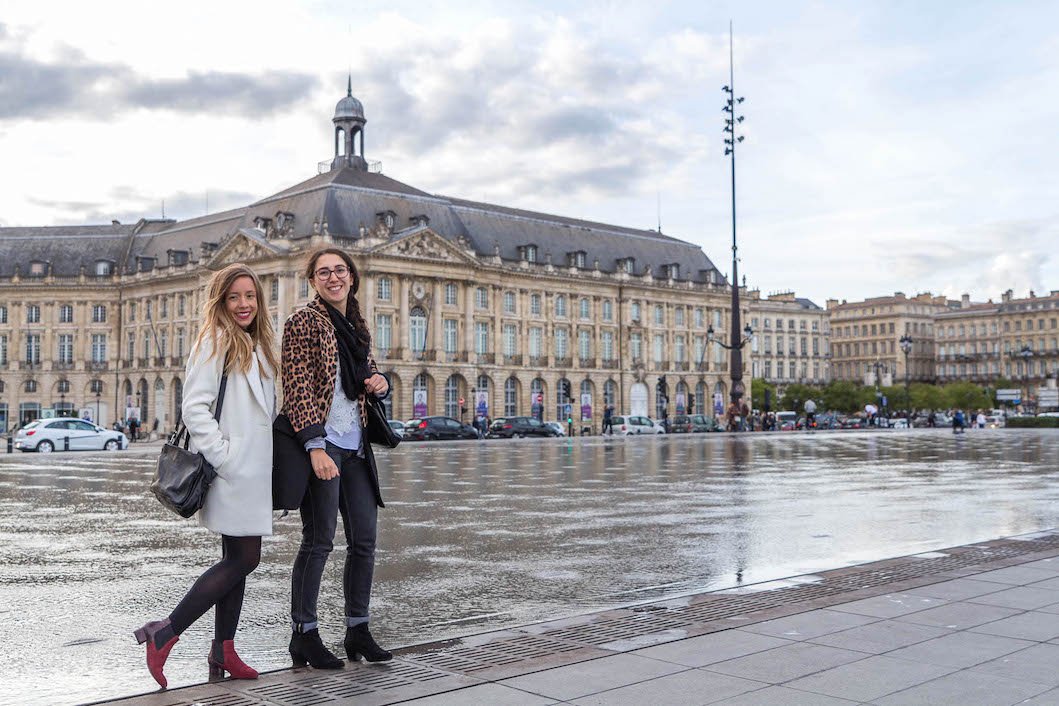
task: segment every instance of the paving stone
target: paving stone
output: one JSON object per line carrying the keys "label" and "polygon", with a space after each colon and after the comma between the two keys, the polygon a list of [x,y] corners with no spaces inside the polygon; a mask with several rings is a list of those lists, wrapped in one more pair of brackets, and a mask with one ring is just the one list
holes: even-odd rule
{"label": "paving stone", "polygon": [[1045,588],[1037,588],[1038,584],[1028,586],[1019,586],[968,599],[966,602],[1014,608],[1025,610],[1032,610],[1059,603],[1059,590],[1052,590]]}
{"label": "paving stone", "polygon": [[794,640],[804,640],[874,622],[877,620],[871,617],[827,609],[820,609],[745,626],[741,629],[746,631]]}
{"label": "paving stone", "polygon": [[1054,689],[1050,691],[1045,692],[1027,700],[1021,702],[1020,706],[1059,706],[1059,689]]}
{"label": "paving stone", "polygon": [[994,660],[973,667],[973,671],[1040,683],[1053,687],[1059,686],[1059,645],[1045,643],[1035,645]]}
{"label": "paving stone", "polygon": [[950,630],[938,627],[893,621],[882,621],[811,639],[812,643],[875,654],[879,654],[949,634]]}
{"label": "paving stone", "polygon": [[1048,579],[1030,584],[1028,584],[1028,587],[1048,589],[1051,590],[1059,590],[1059,576],[1054,578]]}
{"label": "paving stone", "polygon": [[889,594],[833,606],[831,610],[881,618],[891,618],[939,606],[948,602],[943,599],[910,594]]}
{"label": "paving stone", "polygon": [[1039,560],[1022,564],[1020,565],[1028,568],[1032,568],[1055,571],[1059,575],[1059,557],[1051,557]]}
{"label": "paving stone", "polygon": [[895,618],[901,621],[961,630],[1015,615],[1020,614],[1020,610],[994,606],[957,602]]}
{"label": "paving stone", "polygon": [[878,699],[870,703],[876,706],[1012,706],[1047,690],[1048,686],[988,675],[978,674],[965,669]]}
{"label": "paving stone", "polygon": [[676,641],[635,651],[630,654],[661,660],[691,667],[699,667],[793,643],[789,640],[738,630],[724,631]]}
{"label": "paving stone", "polygon": [[555,703],[554,699],[545,697],[497,684],[485,684],[409,701],[401,702],[407,706],[469,706],[473,705],[492,706],[544,706]]}
{"label": "paving stone", "polygon": [[969,667],[1032,646],[1033,642],[991,635],[985,635],[966,632],[958,632],[885,653],[888,657],[957,668]]}
{"label": "paving stone", "polygon": [[1055,571],[1033,568],[1018,565],[977,574],[974,576],[975,580],[988,581],[1016,585],[1024,585],[1059,577],[1059,572]]}
{"label": "paving stone", "polygon": [[990,634],[1043,642],[1059,638],[1059,614],[1031,611],[983,624],[972,629],[973,632]]}
{"label": "paving stone", "polygon": [[500,684],[542,695],[564,700],[569,700],[676,672],[686,670],[683,666],[668,663],[628,654],[616,655],[503,680]]}
{"label": "paving stone", "polygon": [[807,643],[795,643],[750,655],[710,665],[702,668],[708,670],[772,684],[777,684],[862,659],[869,656],[863,653]]}
{"label": "paving stone", "polygon": [[909,593],[930,597],[940,598],[950,601],[959,601],[1005,589],[1003,585],[999,585],[995,582],[979,581],[973,578],[961,578],[914,588]]}
{"label": "paving stone", "polygon": [[824,695],[815,694],[779,686],[774,686],[734,697],[725,702],[725,706],[847,706],[858,702]]}
{"label": "paving stone", "polygon": [[952,672],[955,668],[923,663],[910,663],[906,661],[883,656],[876,656],[814,674],[786,683],[787,687],[858,701],[868,701],[923,683]]}
{"label": "paving stone", "polygon": [[690,669],[686,671],[583,697],[571,702],[583,706],[640,706],[653,703],[675,706],[721,703],[727,704],[732,697],[769,686],[763,683],[696,669]]}

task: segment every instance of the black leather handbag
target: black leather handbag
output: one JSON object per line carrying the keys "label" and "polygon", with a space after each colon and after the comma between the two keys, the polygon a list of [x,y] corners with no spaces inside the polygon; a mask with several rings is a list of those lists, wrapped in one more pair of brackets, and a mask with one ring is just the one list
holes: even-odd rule
{"label": "black leather handbag", "polygon": [[[160,453],[156,477],[151,486],[151,491],[162,505],[184,518],[190,518],[203,506],[209,487],[218,474],[201,453],[189,451],[190,435],[182,419],[177,429],[170,437]],[[227,373],[222,375],[213,417],[219,422],[227,383]]]}
{"label": "black leather handbag", "polygon": [[385,414],[381,400],[372,394],[366,394],[366,398],[367,439],[371,444],[384,446],[388,448],[396,448],[402,440],[390,426]]}
{"label": "black leather handbag", "polygon": [[272,484],[273,510],[293,510],[299,507],[305,494],[312,468],[310,458],[303,445],[296,437],[295,432],[287,415],[279,414],[273,422],[273,463]]}

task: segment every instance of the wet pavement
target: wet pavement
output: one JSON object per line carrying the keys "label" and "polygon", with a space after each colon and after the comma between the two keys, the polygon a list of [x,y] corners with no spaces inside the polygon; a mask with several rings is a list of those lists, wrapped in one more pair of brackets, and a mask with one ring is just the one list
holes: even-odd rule
{"label": "wet pavement", "polygon": [[[387,510],[382,511],[372,628],[384,644],[401,645],[519,625],[645,601],[828,569],[1059,526],[1059,436],[1049,431],[987,430],[958,437],[930,431],[566,440],[404,445],[382,459]],[[155,459],[133,453],[0,457],[0,703],[69,704],[146,691],[153,688],[130,630],[166,613],[219,551],[217,539],[194,524],[167,515],[146,492]],[[297,521],[290,516],[276,523],[276,535],[266,541],[262,564],[248,581],[247,601],[237,643],[248,662],[262,669],[286,667],[288,571],[297,544]],[[187,632],[166,667],[172,685],[202,682],[212,623],[207,617]],[[321,599],[323,632],[334,644],[340,639],[340,550],[335,550]]]}

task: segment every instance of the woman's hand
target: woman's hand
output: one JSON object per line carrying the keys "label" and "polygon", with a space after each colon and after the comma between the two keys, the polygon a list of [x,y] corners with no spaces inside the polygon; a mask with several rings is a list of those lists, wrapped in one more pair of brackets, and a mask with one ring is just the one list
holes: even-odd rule
{"label": "woman's hand", "polygon": [[313,470],[317,477],[322,480],[329,480],[339,475],[339,470],[334,462],[324,449],[312,449],[310,452],[310,458]]}
{"label": "woman's hand", "polygon": [[364,381],[365,391],[380,397],[385,396],[388,390],[388,384],[387,379],[383,375],[376,373]]}

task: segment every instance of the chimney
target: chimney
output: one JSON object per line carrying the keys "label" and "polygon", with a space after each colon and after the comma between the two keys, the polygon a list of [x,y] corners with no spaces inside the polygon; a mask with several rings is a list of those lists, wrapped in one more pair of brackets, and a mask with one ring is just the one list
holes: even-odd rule
{"label": "chimney", "polygon": [[1002,302],[1010,302],[1013,297],[1013,290],[1008,288],[1002,295]]}
{"label": "chimney", "polygon": [[965,293],[961,295],[961,299],[960,308],[966,308],[970,306],[970,295]]}

